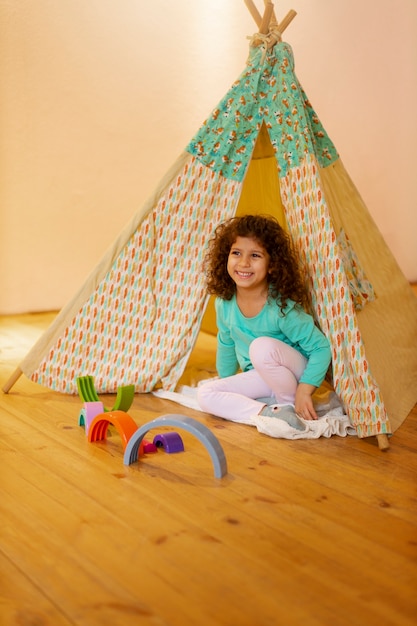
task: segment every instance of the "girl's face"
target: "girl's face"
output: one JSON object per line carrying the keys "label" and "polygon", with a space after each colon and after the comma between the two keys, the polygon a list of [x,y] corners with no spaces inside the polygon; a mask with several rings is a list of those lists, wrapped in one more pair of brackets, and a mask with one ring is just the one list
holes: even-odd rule
{"label": "girl's face", "polygon": [[260,243],[256,240],[250,237],[242,237],[238,236],[232,245],[228,256],[227,269],[228,273],[236,285],[238,289],[255,290],[268,288],[268,279],[269,255]]}

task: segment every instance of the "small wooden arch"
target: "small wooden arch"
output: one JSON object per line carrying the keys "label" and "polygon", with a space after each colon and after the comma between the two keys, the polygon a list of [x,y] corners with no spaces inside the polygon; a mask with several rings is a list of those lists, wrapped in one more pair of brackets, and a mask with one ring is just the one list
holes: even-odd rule
{"label": "small wooden arch", "polygon": [[137,430],[137,425],[131,417],[125,411],[109,411],[109,412],[98,414],[93,420],[88,430],[88,442],[94,442],[106,439],[107,431],[110,424],[114,426],[120,435],[122,442],[124,451],[128,443],[132,436]]}

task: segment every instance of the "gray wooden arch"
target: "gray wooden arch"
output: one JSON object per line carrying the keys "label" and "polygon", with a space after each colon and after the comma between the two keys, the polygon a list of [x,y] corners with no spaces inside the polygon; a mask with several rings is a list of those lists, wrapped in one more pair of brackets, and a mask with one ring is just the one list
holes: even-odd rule
{"label": "gray wooden arch", "polygon": [[132,436],[129,440],[124,453],[124,465],[130,465],[139,459],[139,447],[144,437],[148,431],[157,427],[165,427],[165,426],[182,428],[192,434],[203,443],[210,455],[214,466],[214,473],[216,478],[221,478],[227,474],[227,461],[222,447],[218,440],[208,428],[194,419],[183,415],[175,414],[169,414],[155,419],[141,426]]}

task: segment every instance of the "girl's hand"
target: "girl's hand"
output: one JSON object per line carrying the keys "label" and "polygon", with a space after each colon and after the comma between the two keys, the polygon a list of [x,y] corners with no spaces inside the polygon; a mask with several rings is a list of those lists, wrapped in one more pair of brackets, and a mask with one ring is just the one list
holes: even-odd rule
{"label": "girl's hand", "polygon": [[313,403],[312,396],[316,388],[315,386],[304,383],[299,383],[296,393],[295,398],[295,411],[298,416],[306,420],[317,420],[318,417],[315,411]]}

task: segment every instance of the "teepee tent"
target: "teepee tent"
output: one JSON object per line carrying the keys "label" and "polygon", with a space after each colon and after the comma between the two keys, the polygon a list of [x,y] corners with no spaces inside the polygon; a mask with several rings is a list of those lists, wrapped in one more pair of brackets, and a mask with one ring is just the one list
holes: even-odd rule
{"label": "teepee tent", "polygon": [[21,363],[3,389],[8,392],[22,372],[33,381],[62,393],[77,393],[77,377],[92,375],[98,393],[115,393],[120,385],[134,384],[137,392],[149,392],[159,385],[173,391],[185,367],[201,326],[214,332],[201,265],[206,244],[218,224],[233,215],[248,212],[268,212],[275,215],[292,236],[307,273],[315,318],[332,345],[333,385],[360,437],[391,434],[403,421],[417,400],[417,300],[387,247],[296,76],[291,47],[280,38],[294,11],[279,25],[268,1],[262,19],[252,1],[245,1],[260,29],[252,38],[245,69],[161,181],[157,189],[131,221],[84,284]]}

